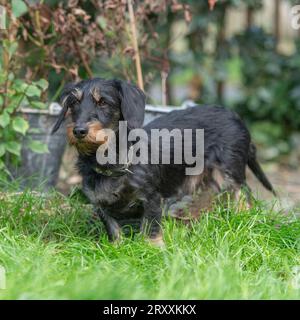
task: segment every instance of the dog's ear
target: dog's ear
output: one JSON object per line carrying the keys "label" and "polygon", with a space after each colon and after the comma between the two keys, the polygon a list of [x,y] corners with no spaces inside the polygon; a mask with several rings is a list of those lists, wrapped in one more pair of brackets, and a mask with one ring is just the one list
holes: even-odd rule
{"label": "dog's ear", "polygon": [[51,131],[51,134],[53,134],[58,130],[62,123],[65,119],[66,114],[68,110],[68,106],[66,102],[67,99],[72,90],[74,89],[75,85],[74,83],[70,83],[66,85],[63,90],[59,100],[61,105],[62,105],[62,109],[60,113],[56,122]]}
{"label": "dog's ear", "polygon": [[136,86],[126,82],[122,81],[116,80],[116,84],[118,88],[120,94],[121,104],[121,110],[124,119],[127,123],[129,129],[140,128],[142,127],[144,121],[145,105],[145,95],[143,91]]}

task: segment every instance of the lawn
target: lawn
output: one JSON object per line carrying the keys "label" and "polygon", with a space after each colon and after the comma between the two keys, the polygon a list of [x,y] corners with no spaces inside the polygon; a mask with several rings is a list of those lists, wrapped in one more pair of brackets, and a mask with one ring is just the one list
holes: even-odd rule
{"label": "lawn", "polygon": [[166,249],[161,249],[150,246],[139,235],[133,240],[126,238],[118,245],[110,244],[102,230],[101,224],[90,224],[90,209],[75,199],[70,199],[54,192],[47,194],[46,199],[36,194],[28,191],[20,194],[0,193],[0,264],[5,267],[7,275],[7,290],[0,290],[0,299],[282,299],[300,299],[300,221],[291,212],[289,216],[266,209],[266,203],[257,203],[251,211],[239,212],[218,206],[188,227],[172,220],[165,220],[163,224]]}

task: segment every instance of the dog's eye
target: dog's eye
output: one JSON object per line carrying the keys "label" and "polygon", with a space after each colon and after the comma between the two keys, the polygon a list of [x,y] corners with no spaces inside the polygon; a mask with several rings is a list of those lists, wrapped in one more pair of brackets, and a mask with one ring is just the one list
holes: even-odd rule
{"label": "dog's eye", "polygon": [[99,101],[97,101],[97,105],[101,107],[105,105],[106,105],[106,103],[104,99],[102,98],[101,97]]}
{"label": "dog's eye", "polygon": [[65,104],[69,107],[72,107],[78,103],[78,99],[72,94],[70,94],[66,99],[64,103]]}

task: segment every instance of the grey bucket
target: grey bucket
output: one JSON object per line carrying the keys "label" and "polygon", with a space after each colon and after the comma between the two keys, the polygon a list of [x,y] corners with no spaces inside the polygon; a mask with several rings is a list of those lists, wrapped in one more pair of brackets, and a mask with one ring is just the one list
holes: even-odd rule
{"label": "grey bucket", "polygon": [[[57,180],[62,159],[66,144],[65,126],[63,124],[55,135],[51,135],[51,130],[58,117],[61,107],[55,103],[51,103],[49,110],[38,110],[25,108],[21,109],[22,116],[28,120],[31,129],[35,130],[31,133],[27,134],[22,144],[21,157],[21,165],[13,168],[9,165],[13,178],[20,178],[21,188],[29,187],[34,189],[38,188],[45,191],[56,185]],[[50,153],[39,154],[32,151],[28,148],[26,146],[29,139],[41,142],[47,145]]]}
{"label": "grey bucket", "polygon": [[183,110],[190,107],[194,107],[198,105],[197,104],[191,100],[187,100],[180,106],[165,106],[151,105],[147,104],[145,110],[145,114],[144,125],[148,124],[150,122],[156,118],[157,118],[170,112],[176,110]]}

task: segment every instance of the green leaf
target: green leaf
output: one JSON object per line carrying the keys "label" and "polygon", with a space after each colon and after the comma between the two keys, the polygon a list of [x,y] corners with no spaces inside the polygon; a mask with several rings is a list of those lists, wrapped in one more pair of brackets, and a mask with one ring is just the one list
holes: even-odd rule
{"label": "green leaf", "polygon": [[18,47],[18,43],[16,42],[15,42],[11,43],[11,44],[8,51],[9,53],[9,55],[11,58],[16,51]]}
{"label": "green leaf", "polygon": [[5,153],[5,146],[2,142],[2,144],[0,144],[0,159]]}
{"label": "green leaf", "polygon": [[[7,76],[7,72],[6,72],[2,70],[1,69],[0,76],[0,84],[3,84],[6,80]],[[0,62],[1,64],[1,60]]]}
{"label": "green leaf", "polygon": [[34,97],[35,96],[40,97],[41,93],[41,91],[37,86],[30,84],[32,85],[29,85],[26,91],[26,95],[30,97]]}
{"label": "green leaf", "polygon": [[36,85],[42,89],[44,91],[47,89],[49,84],[47,80],[43,79],[38,80],[40,81],[35,82],[35,86]]}
{"label": "green leaf", "polygon": [[30,103],[32,107],[39,109],[44,109],[46,108],[46,104],[42,102],[38,101],[31,101]]}
{"label": "green leaf", "polygon": [[9,58],[13,57],[12,56],[16,51],[18,47],[18,43],[15,41],[3,40],[2,44],[3,46],[6,50],[9,55]]}
{"label": "green leaf", "polygon": [[5,47],[5,50],[8,54],[10,59],[12,56],[16,51],[18,47],[18,42],[16,41],[12,41],[7,39],[3,39],[5,40],[2,40],[2,45],[4,49]]}
{"label": "green leaf", "polygon": [[107,26],[107,24],[106,20],[103,16],[99,16],[97,19],[97,22],[101,29],[105,30]]}
{"label": "green leaf", "polygon": [[0,161],[0,169],[2,170],[5,166],[3,161],[1,159]]}
{"label": "green leaf", "polygon": [[33,152],[38,153],[49,153],[48,146],[44,143],[43,143],[39,141],[33,140],[29,142],[28,146]]}
{"label": "green leaf", "polygon": [[13,81],[15,78],[15,77],[14,73],[10,72],[8,75],[8,79],[9,81]]}
{"label": "green leaf", "polygon": [[29,125],[28,122],[21,117],[16,117],[13,121],[12,126],[13,124],[13,129],[17,132],[21,133],[21,134],[25,135],[28,129],[29,129]]}
{"label": "green leaf", "polygon": [[111,30],[107,30],[106,32],[105,30],[105,35],[110,38],[114,38],[116,36],[115,32]]}
{"label": "green leaf", "polygon": [[10,117],[8,113],[2,113],[4,114],[0,115],[0,125],[3,129],[4,128],[8,125],[10,121]]}
{"label": "green leaf", "polygon": [[17,18],[18,18],[24,14],[28,11],[28,9],[26,5],[23,0],[12,0],[12,5],[11,3],[13,15]]}
{"label": "green leaf", "polygon": [[21,103],[22,102],[24,103],[25,98],[24,94],[18,93],[15,92],[14,94],[9,96],[9,104],[5,109],[5,110],[9,115],[9,113],[13,113],[16,109]]}
{"label": "green leaf", "polygon": [[21,144],[17,142],[13,141],[9,141],[11,142],[6,142],[5,145],[5,149],[11,153],[17,156],[20,156],[21,148]]}
{"label": "green leaf", "polygon": [[13,88],[18,92],[23,93],[25,93],[27,89],[30,86],[27,83],[19,79],[16,79],[14,82]]}
{"label": "green leaf", "polygon": [[6,109],[5,107],[6,112],[9,114],[13,113],[15,110],[17,106],[15,103],[10,103],[7,107]]}

